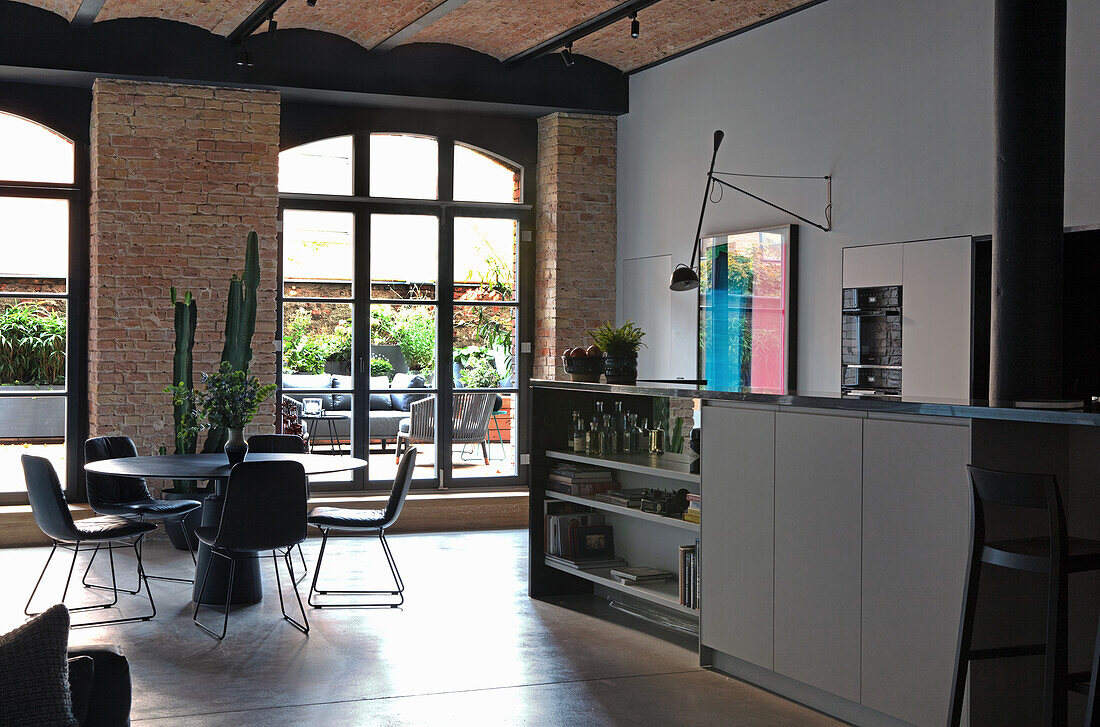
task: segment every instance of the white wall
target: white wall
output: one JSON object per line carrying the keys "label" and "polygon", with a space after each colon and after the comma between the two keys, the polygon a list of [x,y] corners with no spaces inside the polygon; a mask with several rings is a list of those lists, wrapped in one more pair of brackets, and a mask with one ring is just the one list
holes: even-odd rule
{"label": "white wall", "polygon": [[[800,390],[835,391],[839,389],[841,250],[844,246],[990,233],[992,228],[993,161],[992,60],[993,0],[921,0],[914,2],[868,0],[829,1],[630,78],[630,113],[620,118],[618,158],[619,319],[638,318],[624,300],[623,260],[670,254],[674,265],[690,256],[714,128],[727,132],[717,169],[741,172],[833,176],[834,228],[830,234],[800,224],[798,352],[798,383]],[[1096,0],[1069,0],[1066,225],[1100,224],[1100,4]],[[721,203],[708,206],[704,235],[795,221],[752,200],[728,191]],[[695,294],[672,294],[671,376],[695,376]],[[823,183],[752,180],[744,186],[811,219],[821,219],[824,200]]]}

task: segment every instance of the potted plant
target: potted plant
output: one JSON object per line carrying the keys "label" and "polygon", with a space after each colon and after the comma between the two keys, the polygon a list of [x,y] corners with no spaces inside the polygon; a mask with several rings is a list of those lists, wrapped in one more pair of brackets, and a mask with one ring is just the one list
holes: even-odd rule
{"label": "potted plant", "polygon": [[257,377],[234,369],[230,363],[223,361],[218,371],[212,374],[204,374],[205,392],[201,399],[202,413],[212,427],[224,427],[229,434],[224,449],[231,465],[242,462],[247,452],[247,444],[243,436],[243,429],[252,419],[261,403],[271,395],[276,388],[274,384],[262,385]]}
{"label": "potted plant", "polygon": [[605,381],[610,384],[635,384],[637,379],[637,355],[639,348],[645,345],[641,340],[645,334],[634,322],[628,320],[619,329],[606,322],[590,334],[596,345],[605,353],[604,364]]}

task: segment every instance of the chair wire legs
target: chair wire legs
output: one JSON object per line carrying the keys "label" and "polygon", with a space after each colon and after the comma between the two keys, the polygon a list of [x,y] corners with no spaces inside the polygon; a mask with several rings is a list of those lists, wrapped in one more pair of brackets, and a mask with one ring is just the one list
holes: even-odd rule
{"label": "chair wire legs", "polygon": [[[112,598],[109,602],[68,608],[73,613],[90,610],[114,608],[118,601],[118,588],[113,556],[114,546],[118,544],[124,547],[133,548],[137,562],[138,586],[135,591],[122,591],[136,596],[145,587],[151,611],[148,615],[101,620],[71,625],[73,629],[151,620],[156,614],[156,608],[148,582],[148,577],[144,571],[141,555],[141,536],[133,542],[124,544],[111,542],[106,543],[111,574],[111,587],[99,587],[112,593]],[[65,601],[81,548],[81,543],[70,544],[54,541],[49,556],[24,608],[25,615],[34,616],[41,612],[31,612],[30,607],[52,560],[54,554],[59,547],[73,550],[73,556],[63,590],[61,602]],[[103,545],[99,542],[93,551],[92,559]]]}
{"label": "chair wire legs", "polygon": [[[87,565],[82,578],[82,583],[85,588],[104,590],[112,590],[112,588],[104,585],[88,582],[88,576],[97,555],[101,546],[97,545]],[[182,518],[177,522],[194,563],[197,563],[194,545]],[[146,574],[146,579],[193,584],[193,579],[172,577],[150,574]],[[120,589],[127,594],[135,595],[140,592],[141,585],[139,580],[136,590]],[[143,523],[144,518],[140,518]],[[165,523],[166,527],[170,523]]]}
{"label": "chair wire legs", "polygon": [[[294,576],[292,561],[292,549],[288,547],[285,551],[271,551],[274,564],[281,609],[283,618],[304,634],[308,634],[310,629],[306,614]],[[229,560],[229,576],[226,591],[226,601],[224,607],[223,624],[219,634],[199,621],[198,615],[213,559],[209,559],[200,582],[199,596],[195,603],[193,618],[194,623],[204,631],[220,641],[226,636],[233,591],[236,561],[234,557],[227,552],[212,548],[211,554]],[[282,590],[279,563],[280,554],[290,575],[290,581],[296,597],[301,615],[301,621],[296,620],[287,613]]]}
{"label": "chair wire legs", "polygon": [[308,634],[310,629],[307,618],[297,585],[294,580],[291,549],[287,548],[283,555],[291,581],[291,585],[294,591],[302,619],[301,623],[297,621],[287,613],[285,606],[282,590],[277,552],[272,551],[272,557],[275,570],[281,611],[284,619],[304,634]]}
{"label": "chair wire legs", "polygon": [[[384,530],[378,530],[378,536],[397,590],[340,590],[318,587],[319,576],[329,536],[329,530],[322,528],[322,541],[307,602],[314,608],[397,608],[404,603],[404,585],[391,551],[386,540]],[[320,602],[314,598],[314,594],[321,596],[340,595],[355,596],[380,596],[397,597],[396,602],[386,599],[376,602],[365,601],[349,602]]]}
{"label": "chair wire legs", "polygon": [[229,561],[229,574],[224,611],[223,625],[220,634],[202,624],[198,619],[198,612],[202,602],[202,597],[205,591],[205,587],[214,558],[209,558],[200,583],[199,595],[195,602],[193,617],[194,623],[207,633],[221,641],[226,636],[235,572],[235,562],[233,558],[215,549],[211,549],[212,556],[222,557]]}

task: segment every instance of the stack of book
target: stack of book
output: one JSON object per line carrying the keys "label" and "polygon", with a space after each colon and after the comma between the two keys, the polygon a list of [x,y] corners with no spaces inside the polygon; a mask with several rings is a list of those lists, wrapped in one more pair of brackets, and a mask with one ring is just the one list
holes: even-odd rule
{"label": "stack of book", "polygon": [[688,504],[688,508],[683,514],[683,520],[689,522],[698,524],[701,520],[701,495],[690,493],[687,496]]}
{"label": "stack of book", "polygon": [[592,495],[610,490],[616,486],[612,472],[607,469],[582,464],[568,463],[558,463],[553,466],[549,474],[546,487],[550,490],[572,495]]}
{"label": "stack of book", "polygon": [[643,497],[648,491],[644,488],[637,488],[634,489],[609,490],[595,495],[595,499],[600,501],[618,505],[625,507],[639,508]]}
{"label": "stack of book", "polygon": [[627,567],[612,568],[609,574],[623,584],[634,585],[648,582],[663,581],[669,580],[675,577],[674,573],[662,569],[645,566]]}
{"label": "stack of book", "polygon": [[699,609],[701,587],[699,561],[701,552],[700,540],[696,539],[695,544],[680,546],[679,563],[680,604],[689,608]]}
{"label": "stack of book", "polygon": [[585,571],[613,567],[621,567],[627,565],[627,561],[620,557],[616,557],[580,559],[573,559],[563,558],[547,554],[544,556],[546,563],[552,563],[577,570]]}

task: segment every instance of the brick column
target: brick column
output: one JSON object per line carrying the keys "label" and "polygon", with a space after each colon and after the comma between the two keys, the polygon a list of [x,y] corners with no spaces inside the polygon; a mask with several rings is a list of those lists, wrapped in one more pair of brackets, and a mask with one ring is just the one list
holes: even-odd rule
{"label": "brick column", "polygon": [[538,119],[538,135],[536,251],[536,323],[534,377],[551,379],[565,376],[559,357],[564,348],[593,343],[587,333],[604,321],[616,320],[616,118],[603,116],[557,113]]}
{"label": "brick column", "polygon": [[[141,455],[173,445],[172,405],[164,389],[171,384],[174,336],[169,287],[192,292],[197,298],[198,320],[194,357],[195,374],[216,370],[222,349],[229,278],[242,271],[246,233],[255,228],[260,240],[261,279],[252,371],[266,383],[274,382],[276,367],[275,332],[277,184],[280,108],[277,92],[98,79],[94,82],[91,124],[91,207],[89,346],[89,428],[92,436],[119,433],[132,437]],[[274,419],[274,403],[269,401],[252,426],[269,432]]]}

